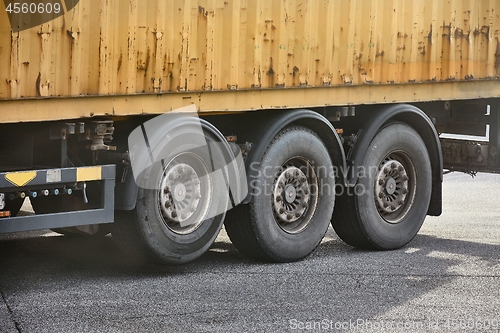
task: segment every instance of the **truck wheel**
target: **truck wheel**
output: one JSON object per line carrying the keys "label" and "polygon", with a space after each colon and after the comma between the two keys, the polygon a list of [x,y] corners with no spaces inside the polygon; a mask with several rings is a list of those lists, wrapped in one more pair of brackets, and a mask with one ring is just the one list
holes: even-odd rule
{"label": "truck wheel", "polygon": [[353,193],[345,193],[338,198],[338,204],[333,215],[332,224],[339,237],[352,246],[371,249],[388,250],[400,248],[412,240],[420,229],[424,221],[429,205],[431,194],[431,166],[429,156],[425,144],[417,132],[407,125],[400,123],[392,123],[381,130],[372,141],[366,152],[357,184],[354,189],[350,188]]}
{"label": "truck wheel", "polygon": [[243,254],[258,260],[278,262],[286,262],[299,260],[311,254],[319,244],[326,232],[333,211],[335,195],[335,177],[329,177],[332,167],[331,159],[322,141],[311,131],[303,127],[294,126],[282,130],[269,145],[258,167],[257,178],[251,180],[252,201],[247,205],[241,205],[230,211],[225,223],[227,233],[236,248]]}
{"label": "truck wheel", "polygon": [[182,264],[196,259],[209,249],[221,229],[228,203],[226,182],[213,171],[214,161],[220,161],[224,159],[221,149],[212,136],[206,133],[204,139],[210,148],[204,147],[193,149],[189,143],[193,134],[187,129],[180,128],[177,132],[169,133],[169,142],[175,144],[175,148],[179,153],[154,165],[143,173],[141,184],[146,185],[140,188],[135,209],[131,211],[115,211],[115,221],[111,226],[111,233],[123,250],[141,260],[149,260],[166,264]]}

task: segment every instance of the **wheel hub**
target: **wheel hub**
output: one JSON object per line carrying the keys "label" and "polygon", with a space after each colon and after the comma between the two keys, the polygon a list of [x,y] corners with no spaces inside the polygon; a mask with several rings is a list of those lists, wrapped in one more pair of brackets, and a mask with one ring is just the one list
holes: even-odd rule
{"label": "wheel hub", "polygon": [[305,174],[298,167],[288,167],[278,178],[275,184],[273,199],[274,208],[276,215],[281,222],[290,223],[297,221],[298,219],[302,217],[308,206],[310,199],[309,183]]}
{"label": "wheel hub", "polygon": [[196,211],[200,202],[201,196],[201,191],[200,180],[198,175],[194,168],[186,164],[177,164],[167,170],[162,179],[160,191],[161,209],[165,217],[172,221],[183,224],[183,222],[189,219]]}
{"label": "wheel hub", "polygon": [[376,201],[378,210],[383,214],[393,213],[405,205],[405,201],[408,193],[408,176],[404,167],[403,164],[396,160],[388,160],[380,168],[376,179],[375,192]]}
{"label": "wheel hub", "polygon": [[187,190],[185,185],[183,184],[178,184],[175,186],[174,193],[174,200],[177,202],[181,202],[185,200],[187,192],[185,191]]}
{"label": "wheel hub", "polygon": [[297,196],[297,192],[294,186],[290,184],[286,186],[284,195],[288,204],[291,204],[296,200]]}
{"label": "wheel hub", "polygon": [[389,177],[386,181],[386,185],[385,190],[388,195],[392,195],[395,193],[396,189],[396,185],[397,185],[395,180],[391,177]]}

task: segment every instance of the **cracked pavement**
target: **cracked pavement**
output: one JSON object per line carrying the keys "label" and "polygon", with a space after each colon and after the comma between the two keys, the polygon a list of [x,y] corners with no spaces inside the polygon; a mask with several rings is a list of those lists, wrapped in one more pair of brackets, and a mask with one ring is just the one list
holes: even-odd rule
{"label": "cracked pavement", "polygon": [[[284,331],[399,332],[500,331],[500,175],[479,175],[474,179],[462,174],[445,175],[444,190],[444,214],[440,217],[428,217],[419,235],[408,245],[400,250],[383,252],[361,251],[344,244],[330,229],[319,249],[310,257],[300,262],[284,264],[259,263],[247,259],[236,252],[223,231],[210,251],[194,263],[177,267],[166,267],[130,262],[115,246],[109,236],[99,239],[87,239],[60,236],[50,231],[30,232],[0,236],[0,332],[265,332]],[[490,327],[478,327],[487,320]]]}

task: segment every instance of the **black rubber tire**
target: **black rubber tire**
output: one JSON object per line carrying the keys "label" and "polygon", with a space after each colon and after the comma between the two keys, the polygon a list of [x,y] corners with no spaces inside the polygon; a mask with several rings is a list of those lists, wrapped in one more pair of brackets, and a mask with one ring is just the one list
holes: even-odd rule
{"label": "black rubber tire", "polygon": [[[225,229],[232,242],[241,253],[253,259],[274,262],[288,262],[300,260],[311,254],[318,246],[326,233],[334,206],[335,196],[335,179],[329,174],[333,169],[331,159],[325,146],[318,136],[309,129],[298,126],[292,126],[282,130],[269,145],[260,163],[258,175],[256,179],[251,180],[250,190],[253,194],[252,201],[246,205],[240,205],[229,211],[225,223]],[[279,216],[274,209],[276,195],[274,191],[281,171],[275,172],[280,168],[294,162],[296,158],[300,158],[311,165],[319,185],[319,191],[313,200],[317,200],[315,208],[311,208],[312,203],[296,222],[305,221],[305,227],[298,227],[297,231],[288,228],[287,224],[280,220]],[[313,174],[308,171],[308,180]],[[271,172],[265,170],[276,170]]]}
{"label": "black rubber tire", "polygon": [[[338,236],[348,244],[359,248],[383,250],[390,250],[399,248],[410,242],[416,235],[424,222],[429,205],[431,194],[432,180],[430,159],[425,144],[417,132],[408,125],[401,123],[391,123],[381,129],[372,141],[363,159],[362,167],[366,176],[360,176],[355,188],[348,191],[337,197],[337,205],[332,220],[332,224]],[[403,188],[409,187],[407,197],[399,201],[393,215],[382,211],[384,205],[377,203],[376,185],[386,186],[383,179],[379,183],[382,171],[380,167],[384,161],[389,162],[393,160],[399,165],[400,161],[407,175],[408,179]],[[394,194],[398,195],[403,192],[399,189]],[[388,193],[384,192],[382,197]]]}
{"label": "black rubber tire", "polygon": [[[208,217],[202,221],[200,217],[199,226],[194,230],[182,235],[182,227],[177,232],[170,227],[159,203],[160,190],[154,186],[165,173],[163,167],[168,169],[176,157],[172,159],[165,159],[160,163],[156,163],[142,174],[140,182],[147,185],[140,188],[135,209],[131,211],[115,211],[115,221],[111,226],[112,236],[124,251],[136,259],[171,265],[185,264],[199,257],[209,249],[221,229],[229,201],[223,193],[227,193],[227,186],[224,180],[214,178],[213,165],[224,159],[220,146],[211,144],[217,142],[209,133],[204,133],[204,139],[211,147],[209,152],[205,146],[194,150],[189,148],[193,133],[190,129],[181,127],[168,134],[168,140],[164,141],[166,146],[171,145],[180,152],[187,151],[196,155],[202,165],[208,169],[207,179],[211,179],[213,188],[212,195],[201,197],[198,207],[202,207],[206,204],[209,210]],[[210,214],[219,211],[218,215]],[[199,214],[197,209],[195,214]]]}
{"label": "black rubber tire", "polygon": [[17,216],[24,202],[25,198],[16,198],[13,200],[6,200],[4,209],[1,211],[10,211],[10,215],[13,217]]}

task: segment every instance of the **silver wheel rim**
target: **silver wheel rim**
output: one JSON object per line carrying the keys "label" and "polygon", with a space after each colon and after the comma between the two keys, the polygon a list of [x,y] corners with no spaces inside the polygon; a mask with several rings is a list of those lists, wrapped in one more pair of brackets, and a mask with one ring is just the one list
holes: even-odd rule
{"label": "silver wheel rim", "polygon": [[378,212],[383,219],[389,223],[394,224],[401,222],[413,206],[416,188],[416,172],[413,162],[407,154],[401,151],[393,152],[386,156],[379,166],[374,188],[375,200]]}
{"label": "silver wheel rim", "polygon": [[302,158],[293,158],[283,165],[273,185],[272,202],[273,214],[276,222],[284,232],[295,234],[302,232],[311,222],[318,203],[318,178],[311,164],[306,160]]}
{"label": "silver wheel rim", "polygon": [[188,234],[194,232],[204,221],[210,208],[210,200],[207,198],[212,198],[213,186],[208,168],[200,156],[193,153],[186,152],[178,155],[164,168],[159,183],[159,211],[165,225],[173,232],[179,234]]}

